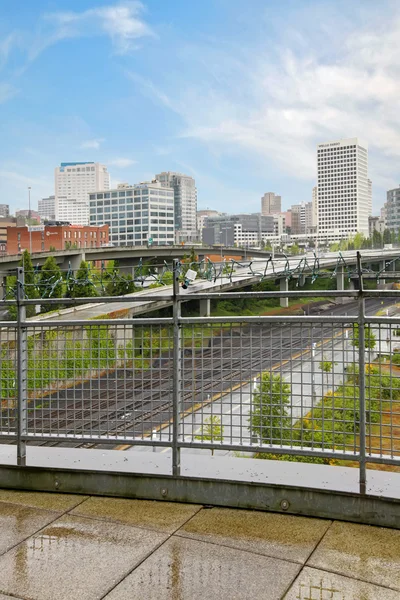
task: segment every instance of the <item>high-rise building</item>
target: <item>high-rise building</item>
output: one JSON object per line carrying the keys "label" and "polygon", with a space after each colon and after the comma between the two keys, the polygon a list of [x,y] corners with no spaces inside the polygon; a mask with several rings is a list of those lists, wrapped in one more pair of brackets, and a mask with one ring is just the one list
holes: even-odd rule
{"label": "high-rise building", "polygon": [[262,196],[261,201],[261,214],[264,216],[273,214],[277,214],[281,212],[281,196],[277,195],[273,192],[267,192]]}
{"label": "high-rise building", "polygon": [[389,229],[397,233],[399,232],[400,228],[400,186],[388,191],[387,194],[387,200],[384,206],[385,210],[385,218],[384,225]]}
{"label": "high-rise building", "polygon": [[335,241],[352,236],[359,231],[368,237],[368,218],[370,214],[370,196],[368,180],[368,146],[357,138],[350,138],[317,145],[318,197],[318,238],[330,241]]}
{"label": "high-rise building", "polygon": [[175,217],[176,243],[198,241],[197,220],[196,222],[197,208],[197,191],[194,178],[177,172],[162,172],[154,177],[160,182],[163,187],[168,187],[174,190]]}
{"label": "high-rise building", "polygon": [[368,181],[368,189],[369,207],[369,216],[372,215],[372,182],[369,178]]}
{"label": "high-rise building", "polygon": [[38,212],[42,220],[46,219],[51,220],[55,220],[55,195],[42,199],[38,201]]}
{"label": "high-rise building", "polygon": [[301,204],[291,205],[291,234],[296,235],[305,234],[305,213],[304,208]]}
{"label": "high-rise building", "polygon": [[55,168],[55,218],[58,220],[68,221],[75,224],[88,224],[88,211],[85,211],[84,204],[88,207],[89,200],[88,195],[90,193],[102,190],[108,190],[110,187],[110,178],[106,166],[99,163],[89,162],[66,162]]}
{"label": "high-rise building", "polygon": [[68,199],[61,197],[56,200],[55,205],[55,220],[62,222],[68,222],[75,225],[89,225],[89,207],[88,202],[83,200],[79,201],[74,199]]}
{"label": "high-rise building", "polygon": [[311,227],[316,228],[318,224],[318,187],[314,186],[312,190],[312,220]]}
{"label": "high-rise building", "polygon": [[172,245],[174,241],[174,191],[163,187],[159,181],[153,181],[131,186],[127,184],[120,184],[117,188],[107,191],[94,193],[89,195],[90,225],[97,225],[108,224],[110,228],[110,242],[117,246],[142,246],[147,244],[162,245]]}
{"label": "high-rise building", "polygon": [[7,217],[10,215],[9,206],[10,205],[4,204],[0,204],[0,217]]}

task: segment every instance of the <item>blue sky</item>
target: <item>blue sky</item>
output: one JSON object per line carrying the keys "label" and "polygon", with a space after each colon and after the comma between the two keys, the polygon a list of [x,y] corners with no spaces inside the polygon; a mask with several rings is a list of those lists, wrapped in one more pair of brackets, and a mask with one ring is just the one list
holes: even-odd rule
{"label": "blue sky", "polygon": [[374,214],[383,205],[386,191],[400,182],[400,122],[399,118],[400,80],[400,2],[393,0],[246,0],[154,0],[132,1],[94,0],[0,0],[0,202],[9,203],[13,209],[27,206],[27,185],[32,186],[33,205],[40,198],[54,192],[53,168],[62,161],[100,161],[108,165],[113,183],[145,181],[161,170],[177,170],[195,176],[198,189],[198,206],[228,211],[259,211],[261,195],[267,190],[282,194],[284,207],[310,199],[315,179],[315,144],[333,139],[357,136],[369,142]]}

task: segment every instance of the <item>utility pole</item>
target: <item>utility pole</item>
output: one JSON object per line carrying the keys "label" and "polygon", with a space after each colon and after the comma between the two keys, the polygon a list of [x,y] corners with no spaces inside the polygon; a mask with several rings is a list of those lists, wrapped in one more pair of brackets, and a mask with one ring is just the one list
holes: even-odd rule
{"label": "utility pole", "polygon": [[29,234],[30,254],[31,256],[32,254],[32,240],[31,221],[31,186],[28,186],[28,220]]}

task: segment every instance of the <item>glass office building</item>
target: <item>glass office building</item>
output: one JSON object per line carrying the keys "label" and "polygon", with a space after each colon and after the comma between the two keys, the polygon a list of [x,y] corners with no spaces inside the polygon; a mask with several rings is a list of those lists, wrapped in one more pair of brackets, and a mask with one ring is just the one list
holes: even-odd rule
{"label": "glass office building", "polygon": [[123,183],[115,189],[89,194],[89,211],[90,225],[108,224],[110,228],[109,242],[115,246],[140,246],[145,245],[149,242],[154,245],[170,245],[174,243],[174,192],[165,188],[158,182],[147,182],[131,186]]}

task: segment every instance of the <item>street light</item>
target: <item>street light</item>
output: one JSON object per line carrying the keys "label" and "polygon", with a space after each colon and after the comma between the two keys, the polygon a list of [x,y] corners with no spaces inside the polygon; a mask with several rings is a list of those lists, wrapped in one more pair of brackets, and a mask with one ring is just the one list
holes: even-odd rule
{"label": "street light", "polygon": [[29,233],[30,253],[32,256],[32,241],[31,220],[31,186],[28,186],[28,221]]}

